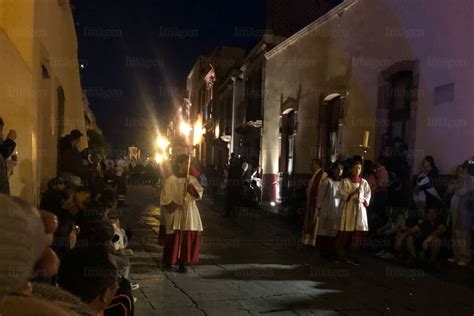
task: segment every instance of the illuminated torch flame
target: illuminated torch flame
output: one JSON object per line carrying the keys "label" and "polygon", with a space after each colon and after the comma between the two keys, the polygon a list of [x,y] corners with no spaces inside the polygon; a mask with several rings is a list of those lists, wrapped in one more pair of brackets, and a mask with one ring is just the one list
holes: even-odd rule
{"label": "illuminated torch flame", "polygon": [[195,146],[201,143],[202,133],[201,131],[203,130],[202,123],[202,119],[200,115],[199,115],[194,125],[193,142],[193,146]]}

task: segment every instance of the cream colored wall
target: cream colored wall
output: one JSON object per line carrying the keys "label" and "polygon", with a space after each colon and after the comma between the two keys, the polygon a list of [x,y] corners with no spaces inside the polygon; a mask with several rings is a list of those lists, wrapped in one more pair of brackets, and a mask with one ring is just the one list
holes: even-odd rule
{"label": "cream colored wall", "polygon": [[14,129],[18,131],[17,147],[19,162],[10,181],[11,190],[12,194],[19,196],[30,201],[35,201],[37,191],[34,185],[36,181],[36,173],[34,172],[36,157],[35,147],[33,143],[35,136],[34,132],[36,124],[36,105],[34,101],[38,92],[32,89],[32,77],[30,69],[21,56],[15,46],[13,46],[6,34],[0,28],[0,114],[3,118],[5,122],[5,126],[4,130],[5,136],[9,129]]}
{"label": "cream colored wall", "polygon": [[[65,110],[64,131],[65,135],[74,129],[78,129],[86,136],[82,91],[80,82],[77,49],[77,40],[70,8],[62,8],[55,2],[42,0],[37,2],[35,13],[36,18],[35,22],[36,28],[44,30],[43,35],[35,44],[35,62],[37,70],[41,68],[41,62],[48,66],[51,78],[40,90],[46,90],[43,96],[37,101],[44,113],[50,113],[45,115],[38,114],[41,132],[39,154],[41,187],[44,189],[48,179],[55,176],[57,163],[57,139],[62,135],[58,135],[57,130],[58,119],[57,114],[57,87],[62,86],[65,94]],[[82,137],[80,147],[83,148],[87,146],[86,137]],[[36,83],[40,84],[45,82],[39,77]]]}
{"label": "cream colored wall", "polygon": [[[80,129],[85,136],[85,127],[81,89],[77,56],[77,44],[72,15],[70,9],[64,10],[58,6],[58,1],[40,0],[0,0],[0,80],[0,114],[6,122],[6,130],[12,128],[18,131],[17,149],[19,156],[19,162],[10,181],[13,195],[18,195],[37,205],[40,191],[44,188],[47,180],[56,175],[57,139],[57,95],[56,90],[59,85],[63,86],[66,98],[65,113],[65,131],[69,132],[73,129]],[[41,73],[42,62],[47,66],[50,76],[49,80],[43,79]],[[84,136],[82,147],[88,146]]]}
{"label": "cream colored wall", "polygon": [[28,0],[0,0],[0,27],[10,40],[18,51],[25,63],[31,68],[33,63],[33,38],[42,35],[42,29],[34,29],[34,9],[36,1]]}
{"label": "cream colored wall", "polygon": [[[348,157],[360,153],[358,146],[361,142],[364,130],[369,130],[371,134],[369,145],[374,148],[375,125],[383,123],[374,121],[378,97],[378,82],[380,73],[396,62],[407,60],[420,60],[420,85],[415,142],[413,146],[414,163],[418,164],[426,153],[436,157],[443,172],[449,172],[458,163],[474,154],[469,146],[461,146],[471,140],[474,112],[471,107],[473,96],[472,38],[467,38],[463,30],[472,29],[473,1],[462,0],[463,4],[450,4],[440,0],[431,1],[429,7],[423,6],[424,0],[406,2],[393,0],[387,1],[364,1],[346,1],[355,3],[341,14],[331,17],[316,29],[274,55],[270,55],[267,62],[265,90],[265,121],[263,146],[264,150],[263,157],[264,173],[276,173],[278,169],[278,157],[275,149],[279,147],[278,132],[280,95],[296,97],[299,84],[302,88],[298,119],[306,121],[317,120],[320,93],[330,87],[332,78],[343,78],[348,92],[346,100],[347,114],[342,133],[342,144]],[[296,164],[295,173],[305,173],[316,142],[317,130],[310,123],[305,129],[301,123],[296,142]],[[432,98],[434,86],[456,81],[456,99],[455,103],[434,107]],[[463,128],[429,128],[428,117],[451,118],[466,121]],[[465,61],[465,67],[446,67],[430,64],[430,58],[438,55],[445,56],[449,59]],[[409,37],[389,35],[389,30],[421,30],[423,36]],[[375,155],[372,149],[367,156],[373,159]]]}

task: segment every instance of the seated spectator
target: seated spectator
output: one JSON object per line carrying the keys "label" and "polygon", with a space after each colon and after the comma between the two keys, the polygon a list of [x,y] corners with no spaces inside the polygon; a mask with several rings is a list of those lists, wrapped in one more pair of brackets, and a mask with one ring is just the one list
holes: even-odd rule
{"label": "seated spectator", "polygon": [[118,205],[118,201],[114,191],[109,189],[103,191],[99,199],[99,201],[103,206],[105,211],[105,215],[108,219],[109,214],[114,211],[115,211]]}
{"label": "seated spectator", "polygon": [[134,299],[132,293],[132,286],[128,280],[124,278],[122,278],[119,283],[119,288],[116,293],[111,302],[104,311],[104,316],[129,316],[134,314]]}
{"label": "seated spectator", "polygon": [[56,225],[55,215],[48,213],[41,214],[26,202],[18,198],[11,198],[0,194],[0,230],[2,234],[0,241],[0,315],[33,315],[37,316],[64,315],[95,315],[76,298],[70,294],[50,285],[32,283],[31,280],[36,274],[41,273],[48,277],[55,276],[59,263],[55,254],[49,247]]}
{"label": "seated spectator", "polygon": [[51,179],[48,183],[48,189],[42,196],[40,204],[40,209],[50,212],[56,215],[58,219],[58,228],[54,234],[54,238],[52,247],[60,258],[65,251],[71,248],[71,235],[75,227],[74,218],[68,211],[63,209],[63,205],[67,195],[66,187],[62,178],[57,177]]}
{"label": "seated spectator", "polygon": [[112,225],[108,221],[102,220],[89,221],[87,225],[81,226],[80,232],[77,238],[77,242],[76,247],[80,248],[97,246],[102,245],[106,247],[111,250],[113,249],[112,245],[112,241],[114,237],[114,230]]}
{"label": "seated spectator", "polygon": [[415,181],[416,181],[414,190],[413,195],[413,200],[417,209],[421,210],[430,208],[434,207],[436,208],[440,206],[441,198],[436,189],[432,184],[433,177],[438,176],[439,172],[434,160],[433,156],[426,156],[421,163],[420,170],[416,177]]}
{"label": "seated spectator", "polygon": [[118,271],[113,259],[108,250],[105,246],[94,246],[96,247],[77,248],[69,251],[63,259],[58,274],[58,283],[61,288],[79,297],[92,310],[97,314],[103,311],[112,301],[119,287]]}
{"label": "seated spectator", "polygon": [[66,186],[62,178],[58,177],[54,177],[48,181],[48,189],[43,195],[41,199],[40,205],[40,209],[43,210],[54,213],[56,215],[56,213],[60,213],[62,209],[62,205],[66,197]]}
{"label": "seated spectator", "polygon": [[113,215],[110,219],[112,225],[114,230],[114,236],[113,240],[114,244],[113,245],[115,250],[121,252],[123,252],[126,248],[128,244],[128,241],[127,236],[124,229],[120,227],[120,221],[118,217],[114,216]]}
{"label": "seated spectator", "polygon": [[67,210],[74,216],[80,213],[91,200],[91,193],[89,189],[85,187],[77,187],[70,190],[67,198],[62,207]]}
{"label": "seated spectator", "polygon": [[441,241],[446,231],[445,220],[438,214],[438,210],[434,208],[429,208],[426,212],[425,219],[413,227],[401,234],[397,239],[396,246],[396,250],[399,251],[407,250],[409,256],[407,264],[412,265],[419,259],[423,260],[428,259],[428,262],[431,266],[436,267],[438,263],[438,257],[441,246]]}
{"label": "seated spectator", "polygon": [[8,169],[6,161],[13,153],[17,144],[15,142],[17,135],[16,131],[10,130],[5,140],[4,137],[3,130],[4,126],[4,122],[0,116],[0,193],[6,194],[10,194]]}
{"label": "seated spectator", "polygon": [[394,247],[397,237],[408,229],[407,227],[408,211],[406,211],[401,214],[394,214],[388,218],[387,222],[381,227],[376,230],[375,238],[381,241],[380,245],[382,246],[376,254],[379,258],[391,260],[395,258],[394,253]]}
{"label": "seated spectator", "polygon": [[95,201],[91,201],[84,205],[82,211],[77,214],[76,220],[80,228],[81,227],[89,225],[89,223],[99,221],[103,221],[107,220],[106,211],[102,203]]}

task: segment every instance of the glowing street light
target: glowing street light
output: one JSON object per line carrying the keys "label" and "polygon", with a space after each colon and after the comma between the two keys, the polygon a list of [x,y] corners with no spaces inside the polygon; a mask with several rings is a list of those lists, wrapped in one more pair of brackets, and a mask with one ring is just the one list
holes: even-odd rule
{"label": "glowing street light", "polygon": [[156,142],[157,145],[164,153],[168,147],[170,144],[170,143],[168,139],[160,135],[157,139]]}
{"label": "glowing street light", "polygon": [[162,154],[158,153],[155,155],[155,161],[158,163],[162,163],[164,160],[164,156]]}
{"label": "glowing street light", "polygon": [[179,128],[181,134],[187,138],[190,134],[192,130],[192,127],[187,123],[183,121],[180,125]]}

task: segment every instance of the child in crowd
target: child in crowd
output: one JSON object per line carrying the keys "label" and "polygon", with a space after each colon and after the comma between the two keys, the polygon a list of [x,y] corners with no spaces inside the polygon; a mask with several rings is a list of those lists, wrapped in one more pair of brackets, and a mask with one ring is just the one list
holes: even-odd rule
{"label": "child in crowd", "polygon": [[403,232],[407,230],[408,210],[404,210],[401,214],[393,214],[389,216],[388,220],[385,225],[384,225],[377,230],[375,235],[377,239],[381,241],[380,247],[382,249],[376,253],[376,256],[381,257],[379,258],[390,260],[395,258],[395,255],[393,253],[395,241],[397,236]]}

